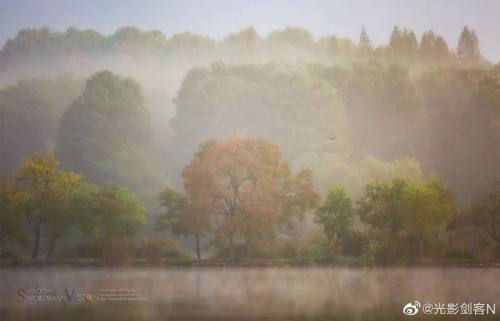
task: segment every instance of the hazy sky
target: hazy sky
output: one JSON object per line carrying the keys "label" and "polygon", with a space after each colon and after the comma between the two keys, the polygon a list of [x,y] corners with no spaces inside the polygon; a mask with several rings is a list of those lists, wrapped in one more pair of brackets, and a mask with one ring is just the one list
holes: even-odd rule
{"label": "hazy sky", "polygon": [[301,1],[287,0],[256,0],[252,1],[218,0],[207,1],[197,0],[100,0],[0,0],[0,43],[3,44],[7,38],[14,37],[20,28],[48,26],[54,29],[64,30],[71,26],[94,29],[107,34],[124,25],[134,25],[144,29],[159,29],[169,36],[176,32],[189,31],[208,35],[219,38],[230,32],[237,31],[252,24],[261,35],[266,35],[269,31],[290,25],[305,27],[317,35],[333,33],[358,40],[361,25],[365,23],[373,43],[386,43],[394,24],[412,29],[419,35],[426,30],[431,29],[445,37],[451,47],[455,48],[460,31],[465,24],[475,29],[479,37],[484,56],[495,61],[500,61],[500,0],[352,0],[348,1],[320,0]]}

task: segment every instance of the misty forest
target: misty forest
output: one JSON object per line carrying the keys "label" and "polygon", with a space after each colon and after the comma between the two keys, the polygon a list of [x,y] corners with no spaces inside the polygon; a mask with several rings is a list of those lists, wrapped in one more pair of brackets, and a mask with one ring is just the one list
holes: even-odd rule
{"label": "misty forest", "polygon": [[2,260],[21,262],[61,260],[107,264],[214,264],[225,261],[299,265],[391,265],[473,261],[486,262],[500,258],[500,66],[482,57],[479,37],[470,27],[457,30],[457,43],[449,43],[430,30],[418,38],[413,31],[395,26],[385,45],[374,46],[364,25],[357,40],[331,36],[318,37],[303,28],[289,27],[261,36],[251,26],[218,39],[187,32],[166,37],[161,31],[145,31],[128,25],[108,36],[92,30],[23,29],[5,43],[0,52],[0,249]]}

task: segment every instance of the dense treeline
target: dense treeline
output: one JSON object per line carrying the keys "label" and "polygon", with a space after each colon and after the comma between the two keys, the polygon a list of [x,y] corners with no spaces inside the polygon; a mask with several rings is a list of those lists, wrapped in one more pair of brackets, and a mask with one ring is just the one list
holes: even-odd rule
{"label": "dense treeline", "polygon": [[172,236],[194,246],[199,257],[210,248],[210,254],[228,257],[285,257],[302,262],[331,262],[353,257],[362,262],[393,262],[413,257],[491,258],[498,253],[499,220],[497,183],[500,179],[500,68],[483,60],[475,32],[464,27],[456,51],[450,49],[442,37],[426,31],[419,42],[413,32],[395,27],[388,44],[374,48],[364,27],[358,43],[332,36],[316,39],[307,30],[292,28],[274,32],[262,39],[251,27],[219,41],[185,32],[166,39],[163,34],[126,27],[107,37],[92,31],[23,30],[0,51],[1,83],[9,84],[0,89],[1,135],[1,241],[6,253],[30,245],[33,258],[44,248],[48,256],[102,256],[122,260],[140,243],[139,254],[157,262],[159,257],[182,251]]}
{"label": "dense treeline", "polygon": [[[498,256],[500,248],[498,211],[500,200],[498,188],[461,211],[457,208],[453,193],[436,178],[421,183],[398,177],[389,182],[373,182],[366,185],[363,192],[356,200],[342,187],[332,188],[319,204],[320,198],[313,185],[311,171],[304,169],[293,176],[288,164],[282,160],[278,147],[261,139],[232,136],[225,141],[210,140],[200,145],[196,154],[183,171],[185,195],[169,187],[160,194],[159,201],[164,211],[154,219],[156,234],[141,241],[135,241],[138,232],[146,223],[145,209],[139,200],[125,188],[110,184],[99,186],[86,182],[82,175],[62,170],[53,152],[43,155],[35,155],[18,169],[12,177],[2,177],[0,181],[0,223],[2,256],[12,256],[16,244],[26,247],[32,243],[32,258],[38,258],[41,247],[46,248],[46,257],[51,258],[57,242],[69,236],[77,245],[63,247],[62,256],[91,257],[101,256],[110,264],[124,264],[134,255],[146,258],[150,263],[157,264],[166,256],[178,257],[183,254],[177,242],[161,235],[165,230],[179,236],[195,236],[197,257],[201,259],[200,238],[207,238],[217,251],[216,256],[233,258],[244,257],[286,258],[296,263],[307,264],[323,263],[378,264],[403,263],[412,258],[471,258],[490,259]],[[295,227],[305,223],[305,215],[312,209],[316,228],[297,236],[294,232]],[[462,242],[453,242],[456,237],[463,238]],[[465,247],[465,240],[473,243]]]}
{"label": "dense treeline", "polygon": [[394,27],[388,44],[376,47],[372,44],[367,31],[363,25],[358,42],[332,35],[316,38],[306,29],[291,27],[271,32],[266,38],[261,37],[252,27],[231,34],[221,40],[187,32],[175,34],[169,38],[159,31],[143,31],[134,27],[128,26],[119,29],[113,34],[106,36],[93,30],[81,30],[70,28],[64,32],[54,31],[47,28],[21,30],[14,38],[8,40],[2,50],[1,56],[4,66],[19,59],[25,59],[37,53],[43,55],[71,55],[75,58],[90,57],[97,53],[157,54],[167,56],[180,53],[191,58],[205,56],[209,54],[216,55],[220,58],[234,54],[238,55],[244,53],[244,57],[254,62],[262,57],[280,58],[291,50],[296,52],[294,58],[305,58],[310,57],[316,60],[321,57],[336,56],[343,59],[353,55],[363,59],[370,58],[386,60],[392,59],[403,62],[407,60],[420,61],[424,63],[450,64],[450,59],[470,63],[482,62],[478,39],[474,31],[464,26],[456,51],[450,49],[444,38],[431,31],[424,32],[419,41],[413,31]]}
{"label": "dense treeline", "polygon": [[[195,69],[188,73],[176,98],[177,113],[173,123],[175,134],[173,142],[182,164],[186,163],[199,142],[214,137],[222,138],[232,133],[255,135],[278,144],[293,165],[310,167],[316,175],[318,186],[323,189],[340,182],[356,193],[360,191],[363,184],[372,179],[388,179],[383,173],[384,169],[410,178],[419,179],[422,174],[418,162],[428,172],[434,172],[452,186],[462,204],[469,202],[473,196],[488,190],[500,177],[497,163],[500,158],[499,103],[500,68],[495,67],[488,69],[445,69],[423,73],[411,78],[406,70],[395,66],[386,66],[376,63],[359,63],[347,66],[326,67],[322,65],[288,66],[271,64],[255,66],[214,65],[208,69]],[[367,173],[364,167],[373,165]]]}
{"label": "dense treeline", "polygon": [[231,63],[300,62],[345,63],[372,60],[387,64],[400,64],[415,70],[425,69],[429,67],[458,66],[486,66],[490,64],[481,56],[478,38],[473,30],[464,27],[455,50],[450,47],[442,37],[431,31],[425,32],[419,41],[413,31],[395,26],[387,44],[376,46],[372,44],[366,28],[362,28],[359,41],[331,35],[316,38],[308,30],[296,27],[289,27],[271,32],[267,37],[262,37],[251,26],[219,40],[188,32],[175,34],[168,38],[161,31],[144,31],[128,25],[107,36],[93,30],[81,30],[70,28],[64,32],[54,31],[47,28],[21,30],[15,37],[7,41],[0,52],[0,71],[4,76],[3,83],[17,79],[35,76],[39,77],[54,76],[61,73],[79,71],[86,75],[105,67],[114,70],[125,70],[141,76],[141,82],[147,82],[150,74],[154,74],[161,79],[180,79],[171,75],[167,76],[158,74],[158,67],[185,71],[194,66],[207,65],[214,61],[223,61]]}

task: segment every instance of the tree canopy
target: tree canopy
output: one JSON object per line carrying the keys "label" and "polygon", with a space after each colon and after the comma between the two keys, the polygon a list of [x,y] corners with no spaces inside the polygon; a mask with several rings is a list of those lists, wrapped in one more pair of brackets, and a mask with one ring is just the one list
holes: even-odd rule
{"label": "tree canopy", "polygon": [[157,168],[148,145],[151,133],[148,113],[144,106],[144,101],[141,89],[137,82],[128,78],[122,78],[108,71],[103,71],[95,74],[87,80],[82,95],[78,97],[64,113],[62,118],[57,136],[57,146],[56,151],[64,168],[81,172],[92,182],[99,184],[114,183],[123,185],[143,194],[145,190],[156,189],[162,176]]}
{"label": "tree canopy", "polygon": [[424,183],[417,183],[402,179],[395,179],[390,183],[372,183],[367,185],[363,196],[358,202],[360,217],[362,221],[381,233],[382,237],[387,237],[386,241],[400,237],[407,238],[403,241],[409,243],[409,251],[418,256],[424,256],[424,242],[437,239],[440,230],[451,218],[455,211],[455,206],[453,194],[437,180]]}
{"label": "tree canopy", "polygon": [[49,240],[49,250],[48,257],[52,253],[55,241],[66,233],[69,226],[72,222],[70,207],[71,205],[71,192],[82,182],[82,177],[75,173],[63,171],[59,169],[59,162],[52,151],[45,155],[34,155],[31,159],[26,161],[15,173],[15,179],[22,184],[11,198],[12,202],[11,205],[19,215],[25,216],[26,220],[33,230],[34,238],[32,257],[37,258],[39,251],[40,241],[42,226],[46,227]]}
{"label": "tree canopy", "polygon": [[222,142],[211,140],[202,144],[192,161],[183,170],[184,185],[188,197],[196,211],[200,211],[214,219],[216,237],[215,244],[219,247],[234,252],[234,242],[242,237],[248,250],[256,242],[273,236],[276,228],[294,217],[303,215],[306,210],[314,206],[318,197],[312,185],[310,172],[304,171],[293,176],[287,164],[282,160],[278,147],[257,138],[241,138],[237,136],[233,136]]}
{"label": "tree canopy", "polygon": [[61,115],[66,108],[78,95],[81,89],[81,82],[74,76],[61,76],[52,80],[42,79],[25,80],[6,87],[0,90],[0,148],[2,156],[0,163],[0,173],[6,175],[12,172],[35,153],[44,153],[54,146]]}

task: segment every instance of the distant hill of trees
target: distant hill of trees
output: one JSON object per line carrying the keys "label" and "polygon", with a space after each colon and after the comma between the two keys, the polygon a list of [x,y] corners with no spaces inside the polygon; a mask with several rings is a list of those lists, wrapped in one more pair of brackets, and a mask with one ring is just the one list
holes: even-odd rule
{"label": "distant hill of trees", "polygon": [[0,53],[0,72],[16,71],[23,64],[25,68],[39,66],[32,71],[47,71],[41,62],[57,62],[57,70],[79,69],[88,66],[99,66],[106,62],[110,56],[119,56],[134,60],[154,59],[158,63],[186,64],[195,65],[218,61],[245,63],[260,63],[269,61],[292,62],[312,62],[337,63],[371,60],[392,64],[400,64],[414,68],[444,66],[487,65],[488,63],[481,55],[478,37],[473,30],[465,26],[460,36],[458,44],[450,45],[440,36],[431,31],[427,31],[418,39],[413,31],[395,26],[387,44],[374,47],[365,26],[362,27],[359,42],[333,35],[316,38],[306,29],[291,27],[274,31],[264,38],[251,27],[229,35],[219,40],[188,32],[175,34],[168,39],[161,31],[145,31],[128,25],[107,36],[93,30],[82,30],[70,28],[64,32],[56,31],[46,28],[20,30],[14,38],[7,40]]}

